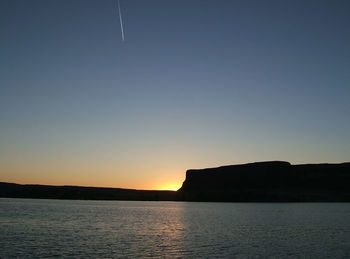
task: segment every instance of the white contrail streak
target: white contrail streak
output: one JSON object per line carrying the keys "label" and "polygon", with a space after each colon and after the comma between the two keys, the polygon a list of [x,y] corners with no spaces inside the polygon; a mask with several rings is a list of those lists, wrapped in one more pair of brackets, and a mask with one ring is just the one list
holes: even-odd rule
{"label": "white contrail streak", "polygon": [[124,41],[124,32],[122,18],[120,6],[120,2],[121,1],[117,0],[118,10],[120,23],[121,31],[122,41]]}

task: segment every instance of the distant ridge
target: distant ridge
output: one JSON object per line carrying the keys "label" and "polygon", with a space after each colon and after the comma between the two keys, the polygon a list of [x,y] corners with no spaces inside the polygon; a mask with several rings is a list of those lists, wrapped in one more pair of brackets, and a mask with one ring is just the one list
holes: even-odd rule
{"label": "distant ridge", "polygon": [[350,202],[350,163],[330,164],[312,164],[292,165],[288,162],[282,161],[268,161],[245,164],[224,166],[214,168],[196,169],[187,170],[186,177],[181,188],[177,191],[134,190],[132,189],[64,186],[36,185],[25,185],[0,182],[0,197],[27,198],[70,199],[111,200],[169,201],[204,201],[227,202]]}
{"label": "distant ridge", "polygon": [[0,182],[0,197],[23,198],[34,198],[57,199],[67,199],[90,200],[128,200],[151,201],[158,201],[162,200],[173,201],[178,200],[178,194],[174,191],[164,191],[140,190],[116,188],[91,187],[71,186],[62,186],[40,185],[25,185]]}

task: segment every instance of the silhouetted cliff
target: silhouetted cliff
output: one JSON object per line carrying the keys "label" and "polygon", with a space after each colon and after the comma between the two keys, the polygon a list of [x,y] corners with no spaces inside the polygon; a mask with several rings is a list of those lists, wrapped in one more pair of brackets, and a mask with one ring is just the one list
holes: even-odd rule
{"label": "silhouetted cliff", "polygon": [[193,201],[350,201],[350,163],[336,164],[318,164],[292,165],[288,162],[272,161],[238,165],[226,166],[221,167],[195,170],[188,170],[186,173],[186,178],[179,192],[182,192],[182,199]]}

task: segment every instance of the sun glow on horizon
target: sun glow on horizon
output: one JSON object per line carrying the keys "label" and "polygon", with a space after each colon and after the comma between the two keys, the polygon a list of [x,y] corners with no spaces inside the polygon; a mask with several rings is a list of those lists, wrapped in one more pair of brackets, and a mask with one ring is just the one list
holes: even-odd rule
{"label": "sun glow on horizon", "polygon": [[158,188],[156,189],[160,190],[163,190],[176,191],[181,188],[181,183],[167,183],[163,185],[162,185]]}

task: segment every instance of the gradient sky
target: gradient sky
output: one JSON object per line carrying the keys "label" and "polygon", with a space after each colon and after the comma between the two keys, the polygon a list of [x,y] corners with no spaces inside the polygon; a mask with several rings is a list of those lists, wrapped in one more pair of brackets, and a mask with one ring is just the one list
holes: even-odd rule
{"label": "gradient sky", "polygon": [[125,34],[125,42],[121,40],[119,20],[114,0],[1,0],[0,8],[0,181],[27,183],[105,186],[144,189],[166,189],[180,186],[185,177],[185,169],[269,160],[284,160],[294,163],[342,162],[350,160],[350,1],[266,0],[121,0]]}

